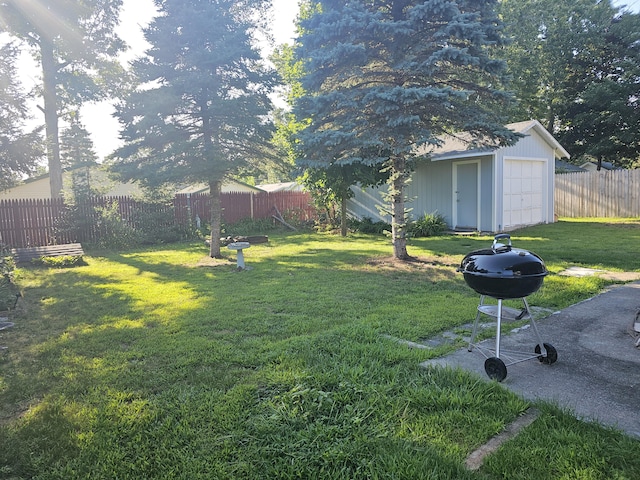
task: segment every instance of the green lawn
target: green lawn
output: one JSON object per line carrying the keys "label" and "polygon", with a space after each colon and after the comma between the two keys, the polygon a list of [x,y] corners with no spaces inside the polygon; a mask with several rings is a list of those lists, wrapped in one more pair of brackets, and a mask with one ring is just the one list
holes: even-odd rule
{"label": "green lawn", "polygon": [[[244,251],[249,271],[235,272],[235,253],[225,250],[226,261],[209,260],[203,244],[182,244],[123,252],[89,251],[86,266],[66,269],[23,268],[15,273],[24,295],[12,319],[16,327],[0,332],[0,344],[9,347],[0,353],[0,479],[259,479],[263,478],[382,479],[635,479],[640,471],[640,443],[608,428],[583,423],[550,404],[537,405],[543,414],[517,438],[506,444],[476,473],[465,470],[465,457],[531,406],[496,383],[457,371],[420,368],[419,363],[455,347],[444,346],[434,350],[410,349],[388,338],[419,341],[473,320],[478,298],[455,270],[466,252],[489,245],[493,238],[448,236],[411,240],[408,250],[421,261],[405,264],[392,261],[388,238],[354,234],[346,239],[324,234],[271,234],[270,242]],[[609,283],[598,278],[574,278],[555,275],[569,265],[640,271],[640,221],[567,221],[512,232],[514,246],[540,253],[551,272],[540,291],[529,298],[531,305],[559,309],[596,294]]]}

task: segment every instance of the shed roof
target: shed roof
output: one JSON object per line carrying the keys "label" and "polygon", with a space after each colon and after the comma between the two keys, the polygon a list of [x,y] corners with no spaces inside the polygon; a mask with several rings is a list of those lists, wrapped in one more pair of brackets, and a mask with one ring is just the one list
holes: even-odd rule
{"label": "shed roof", "polygon": [[[479,156],[486,155],[498,149],[497,147],[468,148],[473,139],[470,133],[463,132],[456,135],[449,135],[440,138],[442,144],[438,147],[433,149],[430,153],[432,160],[444,160]],[[545,140],[553,149],[556,158],[568,158],[571,156],[548,131],[536,120],[529,120],[527,121],[513,123],[505,125],[508,129],[526,136],[533,130]]]}

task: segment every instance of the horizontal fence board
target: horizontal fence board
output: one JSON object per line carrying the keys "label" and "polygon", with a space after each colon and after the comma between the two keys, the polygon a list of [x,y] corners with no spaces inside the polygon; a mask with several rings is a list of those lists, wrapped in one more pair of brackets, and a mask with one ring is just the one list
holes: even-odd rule
{"label": "horizontal fence board", "polygon": [[[83,242],[92,243],[107,235],[105,222],[100,222],[100,210],[114,212],[131,227],[139,228],[145,217],[152,216],[157,225],[169,227],[175,226],[200,225],[210,222],[211,212],[211,200],[209,194],[181,194],[174,197],[173,202],[165,205],[141,202],[129,197],[93,197],[76,205],[68,205],[61,199],[0,200],[0,242],[12,248],[21,248]],[[285,218],[306,221],[317,218],[310,196],[307,192],[285,192],[235,193],[221,193],[221,199],[223,223],[232,224],[244,219],[270,219],[277,209]]]}
{"label": "horizontal fence board", "polygon": [[555,213],[562,217],[612,217],[631,218],[640,216],[640,170],[604,170],[591,172],[578,172],[555,174]]}

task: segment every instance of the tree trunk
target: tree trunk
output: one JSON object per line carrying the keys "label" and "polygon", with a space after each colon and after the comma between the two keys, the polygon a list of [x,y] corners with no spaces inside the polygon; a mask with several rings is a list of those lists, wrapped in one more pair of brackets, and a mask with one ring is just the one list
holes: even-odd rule
{"label": "tree trunk", "polygon": [[347,234],[347,198],[346,193],[343,192],[343,194],[341,200],[341,236],[346,238]]}
{"label": "tree trunk", "polygon": [[221,198],[221,193],[222,181],[218,180],[211,180],[209,184],[211,204],[211,228],[210,251],[209,255],[213,258],[222,258],[220,250],[221,244],[220,240],[221,234],[222,213]]}
{"label": "tree trunk", "polygon": [[396,157],[392,159],[392,169],[390,179],[390,184],[392,226],[392,240],[394,257],[401,260],[406,260],[410,258],[407,252],[406,245],[406,232],[405,209],[404,195],[406,178],[406,161],[404,157]]}
{"label": "tree trunk", "polygon": [[43,39],[40,46],[41,48],[43,79],[43,94],[47,153],[50,182],[51,198],[61,198],[63,185],[62,178],[62,169],[60,155],[57,102],[56,87],[57,67],[54,55],[53,45]]}

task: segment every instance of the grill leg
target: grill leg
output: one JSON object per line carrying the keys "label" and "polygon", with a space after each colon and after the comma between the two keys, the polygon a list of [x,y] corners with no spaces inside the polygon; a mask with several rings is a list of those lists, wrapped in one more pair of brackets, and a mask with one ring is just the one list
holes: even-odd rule
{"label": "grill leg", "polygon": [[479,309],[484,303],[485,296],[481,294],[480,301],[480,302],[475,319],[468,347],[468,350],[470,353],[473,349],[473,344],[474,344],[478,329],[479,321],[481,316],[481,312]]}
{"label": "grill leg", "polygon": [[546,349],[544,346],[543,341],[540,335],[538,330],[537,325],[531,313],[529,305],[526,298],[522,298],[523,303],[526,309],[529,320],[535,335],[537,343],[542,351],[545,355],[547,354]]}
{"label": "grill leg", "polygon": [[502,306],[502,299],[498,299],[498,307],[496,323],[496,341],[495,356],[500,359],[500,346],[501,328]]}

